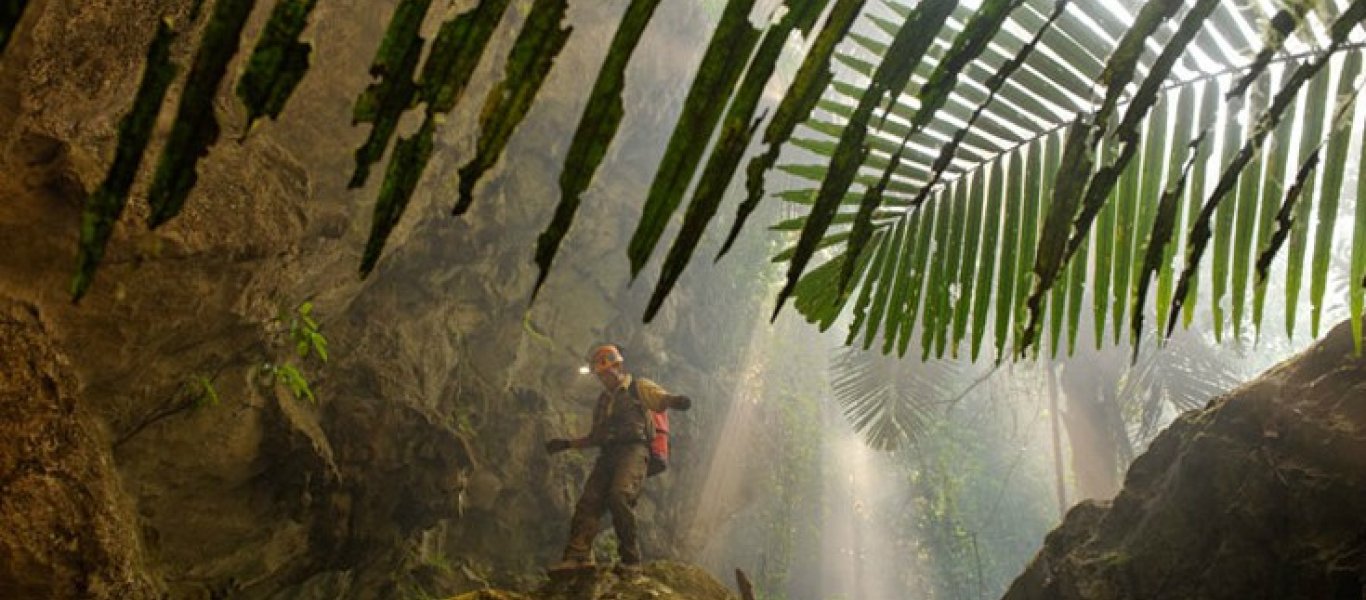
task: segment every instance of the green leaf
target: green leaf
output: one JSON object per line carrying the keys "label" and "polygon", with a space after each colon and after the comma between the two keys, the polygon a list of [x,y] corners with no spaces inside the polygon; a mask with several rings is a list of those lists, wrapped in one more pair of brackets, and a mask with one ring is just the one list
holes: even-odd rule
{"label": "green leaf", "polygon": [[[1136,320],[1140,327],[1144,308],[1142,300],[1146,300],[1146,292],[1141,299],[1136,292],[1143,275],[1146,257],[1154,243],[1153,236],[1143,237],[1144,232],[1158,233],[1154,226],[1159,209],[1164,207],[1171,211],[1171,220],[1175,220],[1178,196],[1167,198],[1163,185],[1163,172],[1172,155],[1179,155],[1176,149],[1168,150],[1167,143],[1168,116],[1171,111],[1164,106],[1152,114],[1147,125],[1147,141],[1144,145],[1144,156],[1141,174],[1140,189],[1137,195],[1139,216],[1134,229],[1134,251],[1129,268],[1131,272],[1131,286],[1126,291],[1125,302],[1129,304],[1129,316],[1131,324]],[[1153,263],[1154,273],[1160,265],[1160,258],[1164,254],[1166,240],[1156,244],[1158,251]],[[1138,347],[1138,332],[1131,328],[1130,344]],[[1183,178],[1178,185],[1185,185]]]}
{"label": "green leaf", "polygon": [[298,41],[318,0],[278,0],[248,60],[245,71],[239,79],[235,92],[247,108],[247,121],[243,131],[248,133],[257,119],[263,116],[277,119],[288,100],[310,66],[312,45]]}
{"label": "green leaf", "polygon": [[378,80],[369,85],[357,99],[353,111],[353,124],[370,123],[372,127],[364,143],[355,152],[356,167],[348,184],[348,188],[358,188],[365,185],[371,166],[382,158],[401,117],[411,106],[418,91],[413,80],[425,40],[418,34],[432,0],[400,0],[370,67],[370,74]]}
{"label": "green leaf", "polygon": [[[1042,176],[1042,186],[1039,192],[1040,210],[1042,215],[1049,215],[1049,204],[1056,181],[1056,174],[1060,168],[1059,140],[1057,135],[1050,134],[1042,137],[1038,142],[1034,153],[1038,155],[1038,160],[1031,168],[1040,169]],[[1078,307],[1077,312],[1079,317],[1082,298],[1078,293],[1074,299],[1068,286],[1055,285],[1050,298],[1050,310],[1051,314],[1050,333],[1052,343],[1051,354],[1055,358],[1061,345],[1063,325],[1067,315],[1066,306],[1069,300]],[[1088,262],[1083,258],[1069,266],[1071,272],[1079,271],[1084,275]],[[1019,269],[1028,269],[1031,263],[1025,262],[1020,265]],[[1073,323],[1072,332],[1077,326]]]}
{"label": "green leaf", "polygon": [[[1230,202],[1218,207],[1213,232],[1214,237],[1213,262],[1211,266],[1211,309],[1215,341],[1221,341],[1225,320],[1224,299],[1227,294],[1232,256],[1231,252],[1236,205]],[[1222,143],[1223,153],[1217,164],[1230,164],[1236,155],[1237,149],[1241,142],[1241,130],[1233,111],[1225,111],[1223,115]],[[1199,245],[1200,221],[1198,215],[1200,211],[1195,211],[1195,223],[1188,228],[1187,255]],[[1173,302],[1177,304],[1184,303],[1186,295],[1179,283]],[[1190,271],[1193,277],[1196,271]],[[1196,302],[1192,295],[1191,302]],[[1202,186],[1202,202],[1204,191]]]}
{"label": "green leaf", "polygon": [[[821,331],[826,331],[835,321],[847,301],[847,297],[838,297],[837,280],[843,261],[847,259],[847,255],[840,254],[807,274],[799,284],[795,297],[794,305],[807,321],[818,325]],[[863,271],[868,269],[868,261],[865,256],[859,269]],[[871,269],[876,272],[878,265],[874,264]],[[884,235],[880,231],[878,236]]]}
{"label": "green leaf", "polygon": [[[1118,183],[1117,208],[1116,218],[1119,225],[1116,230],[1111,301],[1113,343],[1118,344],[1128,316],[1128,309],[1131,302],[1131,286],[1135,269],[1138,265],[1135,248],[1138,238],[1140,197],[1142,190],[1141,178],[1144,167],[1141,160],[1131,168],[1123,172]],[[1128,147],[1134,156],[1140,146],[1135,144]]]}
{"label": "green leaf", "polygon": [[[809,216],[802,216],[784,220],[769,227],[771,231],[798,231],[804,228],[806,224],[809,220]],[[855,220],[857,215],[855,213],[843,212],[834,216],[831,220],[831,225],[843,225],[852,224]],[[881,221],[889,219],[898,218],[905,213],[898,211],[880,211],[875,216],[877,220]]]}
{"label": "green leaf", "polygon": [[929,178],[915,199],[915,204],[920,205],[943,177],[944,173],[953,162],[953,157],[958,156],[958,149],[984,112],[993,102],[1003,86],[1019,68],[1024,66],[1026,61],[1045,35],[1062,14],[1071,0],[1057,0],[1053,7],[1053,12],[1025,46],[1010,60],[986,81],[989,92],[985,100],[974,109],[973,115],[968,118],[966,126],[960,127],[951,140],[941,148],[937,158],[931,166]]}
{"label": "green leaf", "polygon": [[976,287],[973,301],[971,355],[971,359],[975,362],[979,355],[982,341],[985,335],[990,307],[992,284],[997,263],[996,254],[999,244],[1003,210],[1002,205],[1006,187],[1010,183],[1004,180],[1001,161],[995,161],[992,166],[989,179],[984,183],[989,185],[985,192],[987,203],[984,214],[982,242],[978,258],[981,268],[977,276],[979,283]]}
{"label": "green leaf", "polygon": [[299,400],[307,398],[311,402],[317,404],[317,399],[308,382],[299,369],[291,364],[285,364],[276,369],[277,378],[284,383],[294,397]]}
{"label": "green leaf", "polygon": [[[850,232],[846,231],[827,236],[822,241],[818,249],[823,249],[844,243],[848,239]],[[778,263],[784,262],[791,259],[796,250],[795,246],[789,246],[778,254],[771,258],[771,262]]]}
{"label": "green leaf", "polygon": [[[853,320],[845,340],[845,345],[853,345],[858,334],[863,328],[868,316],[867,310],[872,301],[874,289],[883,272],[883,266],[891,252],[887,234],[881,232],[876,234],[873,246],[876,250],[876,257],[871,257],[866,251],[859,262],[866,262],[871,258],[872,262],[871,268],[867,268],[867,275],[863,282],[853,312]],[[839,265],[840,271],[834,271],[830,278],[830,284],[833,290],[830,294],[832,300],[826,303],[822,308],[835,305],[841,296],[839,281],[843,267]],[[864,349],[870,347],[877,330],[872,328],[866,335]],[[812,276],[818,271],[824,271],[831,267],[831,260],[812,272]],[[848,257],[846,253],[840,257]],[[805,310],[802,314],[809,314]],[[801,310],[800,304],[797,309]]]}
{"label": "green leaf", "polygon": [[782,144],[790,138],[798,124],[806,119],[833,78],[830,69],[830,60],[836,46],[845,36],[855,19],[861,12],[866,0],[836,0],[825,24],[808,51],[791,85],[779,105],[763,136],[764,152],[750,161],[746,168],[746,197],[738,207],[736,218],[718,255],[717,260],[729,251],[747,219],[763,198],[765,175],[777,161]]}
{"label": "green leaf", "polygon": [[[693,178],[696,170],[724,108],[743,71],[759,38],[759,32],[751,26],[748,17],[755,0],[729,0],[705,52],[647,196],[642,214],[628,247],[632,278],[637,276],[648,260]],[[802,257],[800,251],[794,260]]]}
{"label": "green leaf", "polygon": [[[1246,165],[1238,182],[1238,189],[1233,199],[1238,207],[1233,217],[1233,269],[1229,285],[1232,301],[1233,338],[1241,338],[1243,329],[1243,316],[1247,303],[1247,284],[1250,278],[1253,261],[1253,246],[1254,236],[1257,232],[1257,210],[1261,205],[1262,183],[1261,176],[1264,154],[1258,144]],[[1265,109],[1270,83],[1269,78],[1257,79],[1247,110],[1251,116]],[[1257,137],[1257,123],[1249,121],[1243,131],[1244,144]]]}
{"label": "green leaf", "polygon": [[[1086,260],[1087,246],[1083,245],[1072,257],[1071,276],[1068,280],[1067,301],[1067,353],[1072,354],[1076,349],[1076,336],[1081,328],[1083,298],[1085,294],[1087,261]],[[1048,197],[1052,197],[1052,187],[1056,181],[1056,175],[1060,168],[1061,158],[1057,149],[1059,142],[1056,137],[1045,138],[1044,159],[1044,180],[1045,190],[1050,192]]]}
{"label": "green leaf", "polygon": [[[1333,136],[1328,145],[1324,163],[1324,177],[1322,185],[1322,195],[1318,209],[1318,231],[1322,232],[1316,237],[1310,272],[1311,276],[1310,294],[1312,323],[1311,331],[1314,336],[1318,335],[1333,241],[1332,233],[1335,229],[1348,152],[1354,141],[1350,134],[1352,112],[1354,105],[1344,101],[1355,96],[1350,83],[1340,83],[1334,97],[1334,104],[1344,108],[1346,117],[1342,124],[1329,133]],[[1362,50],[1348,53],[1339,78],[1340,82],[1354,82],[1362,69]],[[1357,209],[1356,213],[1359,220],[1366,210]],[[1361,314],[1358,306],[1354,314]]]}
{"label": "green leaf", "polygon": [[[1172,180],[1161,193],[1153,218],[1141,220],[1140,227],[1151,229],[1145,245],[1143,262],[1137,276],[1136,297],[1132,308],[1130,337],[1133,348],[1132,361],[1137,361],[1143,328],[1142,326],[1148,291],[1152,278],[1165,268],[1162,263],[1171,255],[1173,234],[1178,224],[1179,212],[1186,182],[1204,143],[1205,138],[1203,134],[1187,145],[1187,159],[1179,168],[1179,175],[1173,170]],[[1189,132],[1195,107],[1192,94],[1184,94],[1176,108],[1177,118],[1176,130],[1179,134]],[[1150,148],[1159,153],[1164,150],[1165,136],[1159,136],[1150,141]],[[1157,312],[1157,322],[1166,322],[1167,307],[1161,306]],[[1161,154],[1149,153],[1155,158]],[[1177,155],[1174,148],[1170,155]]]}
{"label": "green leaf", "polygon": [[[1217,4],[1217,0],[1199,0],[1195,6],[1186,14],[1176,32],[1148,71],[1115,130],[1113,136],[1120,144],[1119,151],[1113,162],[1100,169],[1088,183],[1080,214],[1076,219],[1067,255],[1088,235],[1091,223],[1110,194],[1116,182],[1122,175],[1142,144],[1139,128],[1151,110],[1179,57],[1183,55],[1194,37]],[[1141,39],[1136,47],[1116,50],[1106,68],[1106,73],[1118,77],[1123,73],[1119,88],[1109,87],[1105,102],[1096,118],[1096,123],[1102,128],[1108,124],[1109,109],[1114,107],[1137,65],[1123,61],[1122,52],[1130,52],[1129,58],[1135,60],[1141,55]],[[1146,4],[1135,27],[1142,25],[1154,27],[1173,15],[1169,12],[1181,4],[1151,2]],[[1123,319],[1122,312],[1116,312],[1116,332]],[[1149,195],[1150,190],[1137,192],[1141,200]],[[1128,302],[1127,290],[1120,290],[1125,293],[1122,300]],[[1165,136],[1165,128],[1157,128],[1161,134]],[[1144,22],[1145,16],[1152,21]]]}
{"label": "green leaf", "polygon": [[[1123,186],[1112,187],[1111,194],[1098,213],[1096,229],[1090,237],[1095,239],[1089,241],[1094,247],[1094,271],[1092,276],[1093,288],[1093,326],[1095,347],[1099,350],[1102,346],[1104,338],[1104,329],[1109,308],[1112,303],[1111,285],[1115,278],[1116,267],[1114,257],[1117,241],[1121,239],[1120,220],[1117,216],[1120,204],[1119,197],[1128,189]],[[1108,160],[1117,155],[1117,144],[1109,137],[1102,141],[1101,153]],[[1123,228],[1129,228],[1131,221],[1126,219],[1123,224]],[[1085,238],[1081,238],[1083,247],[1089,242]]]}
{"label": "green leaf", "polygon": [[1234,84],[1227,97],[1241,96],[1252,82],[1259,78],[1266,69],[1273,56],[1282,50],[1285,42],[1296,29],[1304,22],[1304,18],[1312,2],[1305,0],[1288,0],[1282,8],[1268,22],[1269,27],[1263,30],[1264,38],[1264,46],[1257,54],[1243,76]]}
{"label": "green leaf", "polygon": [[1008,17],[1024,0],[985,0],[957,36],[933,72],[919,90],[920,107],[912,122],[912,128],[917,130],[930,123],[940,108],[947,102],[949,95],[957,85],[959,74],[981,55],[998,32]]}
{"label": "green leaf", "polygon": [[[1265,278],[1269,276],[1270,262],[1285,240],[1273,241],[1278,223],[1282,223],[1277,207],[1288,206],[1293,209],[1299,197],[1299,189],[1292,196],[1285,185],[1291,145],[1291,136],[1296,132],[1295,122],[1291,119],[1283,119],[1268,142],[1270,158],[1259,186],[1262,195],[1257,224],[1257,235],[1253,253],[1261,249],[1267,261],[1266,271],[1260,272],[1254,283],[1252,303],[1254,329],[1259,337],[1266,293]],[[1298,101],[1294,101],[1287,110],[1287,114],[1293,116]],[[1289,226],[1291,215],[1285,214],[1283,224]],[[1308,177],[1315,169],[1299,172]]]}
{"label": "green leaf", "polygon": [[167,22],[162,20],[148,49],[142,78],[132,108],[119,122],[119,137],[114,159],[102,183],[87,200],[83,211],[76,273],[72,282],[72,299],[77,302],[86,292],[103,257],[108,240],[123,211],[168,89],[177,71],[170,58],[170,51],[176,35]]}
{"label": "green leaf", "polygon": [[[912,112],[897,110],[901,105],[894,100],[890,112],[909,119],[911,124],[904,136],[903,145],[916,133],[933,122],[936,114],[945,105],[961,74],[987,47],[1009,14],[1021,4],[1022,0],[990,0],[981,5],[978,10],[955,38],[952,46],[920,88],[918,93],[919,107]],[[966,136],[974,132],[974,124],[983,129],[995,129],[995,135],[1013,135],[1010,131],[992,127],[989,123],[978,125],[977,119],[994,97],[995,88],[968,118],[968,125],[959,129],[950,145],[941,150],[942,165],[930,175],[930,180],[919,192],[915,204],[923,202],[929,191],[937,182]],[[901,154],[899,149],[883,179],[900,166]],[[1005,82],[1003,78],[994,82],[997,89]],[[1026,47],[1022,52],[1026,56],[1033,48]],[[1017,64],[1008,67],[1013,71]]]}
{"label": "green leaf", "polygon": [[[1183,4],[1182,0],[1152,0],[1144,3],[1135,18],[1134,22],[1124,34],[1112,52],[1098,80],[1106,89],[1105,98],[1095,117],[1095,122],[1103,127],[1108,123],[1112,112],[1123,96],[1126,88],[1135,75],[1147,41],[1166,21],[1174,17]],[[1173,41],[1177,46],[1172,53],[1164,53],[1148,76],[1150,81],[1153,74],[1160,74],[1159,81],[1165,78],[1160,69],[1167,59],[1173,60],[1183,51],[1185,43],[1177,36]],[[1138,101],[1130,107],[1129,112],[1146,110]],[[1131,127],[1136,126],[1140,119],[1129,120],[1126,116],[1125,123]],[[1198,15],[1199,6],[1190,13]]]}
{"label": "green leaf", "polygon": [[[965,337],[972,314],[972,302],[974,298],[974,285],[976,281],[976,266],[978,262],[980,236],[983,229],[984,197],[983,198],[985,183],[980,176],[967,180],[969,201],[964,242],[961,254],[957,288],[957,300],[954,312],[952,353],[956,358],[960,341]],[[990,277],[987,277],[986,282],[989,287]]]}
{"label": "green leaf", "polygon": [[[692,257],[695,248],[718,209],[742,157],[762,119],[754,116],[765,89],[776,67],[778,59],[792,31],[800,23],[813,23],[826,3],[818,0],[791,0],[789,4],[790,11],[766,33],[732,101],[730,108],[722,121],[719,137],[707,162],[684,217],[684,222],[662,268],[660,277],[646,310],[645,321],[650,321]],[[846,263],[846,275],[852,276],[854,262]],[[856,225],[854,239],[866,244],[867,236],[861,239]]]}
{"label": "green leaf", "polygon": [[[903,318],[906,312],[913,276],[911,263],[915,258],[914,250],[925,228],[921,227],[922,218],[919,211],[914,211],[902,219],[908,222],[902,245],[894,250],[898,254],[899,259],[891,294],[888,300],[888,306],[884,329],[882,354],[890,354],[898,339],[899,329],[904,326],[909,326]],[[904,343],[899,351],[904,355]]]}
{"label": "green leaf", "polygon": [[[1075,157],[1079,168],[1069,171],[1059,184],[1041,242],[1035,267],[1037,282],[1028,299],[1029,319],[1019,351],[1026,349],[1034,342],[1042,316],[1042,295],[1048,291],[1064,265],[1085,240],[1091,221],[1098,212],[1112,185],[1136,151],[1137,136],[1135,127],[1155,97],[1155,90],[1145,97],[1136,97],[1121,125],[1127,125],[1129,129],[1118,129],[1116,134],[1125,144],[1116,163],[1102,168],[1096,175],[1091,174],[1092,154],[1125,90],[1134,77],[1148,38],[1176,13],[1183,3],[1179,0],[1154,0],[1144,4],[1131,27],[1126,31],[1111,54],[1099,79],[1106,89],[1105,97],[1092,119],[1094,125],[1086,126],[1079,121],[1074,125],[1064,152],[1064,159]],[[1164,68],[1168,69],[1187,42],[1178,35],[1150,71],[1149,80],[1165,78]],[[1139,88],[1156,90],[1156,83]],[[1061,221],[1064,212],[1068,217],[1066,222]],[[1117,312],[1116,323],[1123,316]],[[1128,286],[1120,286],[1126,294]]]}
{"label": "green leaf", "polygon": [[155,228],[178,215],[197,179],[197,163],[218,139],[220,131],[213,104],[220,83],[225,76],[228,64],[237,53],[240,34],[255,4],[255,0],[216,0],[210,20],[204,31],[181,95],[175,119],[155,171],[148,197],[150,207],[149,226]]}
{"label": "green leaf", "polygon": [[956,4],[953,0],[926,0],[919,4],[898,32],[886,56],[871,81],[869,91],[860,100],[858,108],[842,133],[839,145],[821,186],[821,191],[811,213],[811,217],[798,242],[798,251],[789,265],[787,282],[779,294],[774,313],[775,318],[813,253],[816,245],[825,233],[843,196],[848,190],[867,152],[864,142],[871,114],[888,94],[904,89],[915,67]]}
{"label": "green leaf", "polygon": [[887,311],[890,295],[896,281],[897,266],[902,257],[901,249],[905,241],[909,220],[902,219],[897,222],[891,241],[887,246],[887,255],[882,265],[882,269],[877,278],[877,289],[873,297],[867,325],[867,332],[864,342],[864,349],[868,350],[876,337],[884,315]]}
{"label": "green leaf", "polygon": [[538,237],[535,258],[539,271],[532,293],[533,301],[542,286],[561,243],[571,226],[583,192],[588,188],[619,127],[624,115],[622,95],[625,85],[625,72],[630,59],[660,0],[632,0],[617,28],[573,137],[559,181],[561,195],[551,223]]}
{"label": "green leaf", "polygon": [[1044,185],[1041,178],[1042,172],[1037,166],[1043,156],[1030,155],[1026,153],[1021,155],[1022,160],[1027,160],[1025,168],[1024,192],[1017,258],[1015,291],[1011,318],[1013,322],[1012,331],[1018,340],[1026,321],[1026,296],[1025,291],[1029,289],[1032,275],[1029,268],[1034,262],[1040,227]]}
{"label": "green leaf", "polygon": [[[942,258],[948,246],[949,225],[952,208],[951,194],[954,188],[945,190],[938,199],[931,204],[930,208],[936,211],[933,231],[935,236],[931,256],[929,275],[924,293],[924,300],[921,338],[922,346],[922,360],[927,359],[932,348],[939,321],[943,312],[941,300],[947,298],[948,290],[944,266],[948,262]],[[960,181],[955,187],[962,186]]]}
{"label": "green leaf", "polygon": [[904,357],[914,332],[921,303],[922,291],[929,267],[928,262],[929,253],[935,221],[935,206],[939,201],[933,201],[921,208],[915,210],[919,217],[918,227],[916,231],[914,255],[909,266],[910,281],[908,295],[898,335],[898,355]]}
{"label": "green leaf", "polygon": [[1018,306],[1016,284],[1020,279],[1018,273],[1029,268],[1021,258],[1020,235],[1024,198],[1024,156],[1016,154],[1009,158],[1008,174],[1004,180],[1005,210],[999,262],[1000,271],[996,288],[995,323],[994,336],[997,362],[1003,358],[1015,314],[1014,307]]}
{"label": "green leaf", "polygon": [[[1285,286],[1285,324],[1287,337],[1293,337],[1296,321],[1296,315],[1303,277],[1303,266],[1309,238],[1309,221],[1312,216],[1313,190],[1317,177],[1318,169],[1309,171],[1308,179],[1300,192],[1301,199],[1295,204],[1295,212],[1291,217]],[[1302,106],[1304,110],[1300,135],[1300,143],[1297,157],[1303,157],[1316,154],[1322,140],[1326,106],[1330,104],[1330,72],[1320,72],[1312,81]],[[1324,231],[1333,231],[1331,226]]]}
{"label": "green leaf", "polygon": [[27,0],[0,0],[0,56],[2,56],[14,30],[23,14],[28,2]]}
{"label": "green leaf", "polygon": [[[1212,154],[1211,142],[1200,145],[1192,175],[1192,184],[1186,188],[1187,197],[1183,229],[1188,231],[1199,213],[1200,203],[1206,190],[1206,173],[1210,167]],[[1201,90],[1201,103],[1199,125],[1202,135],[1218,135],[1215,128],[1218,115],[1219,97],[1217,84],[1211,79]],[[1184,326],[1189,327],[1193,319],[1198,296],[1198,273],[1190,280],[1189,295],[1190,301],[1185,303],[1182,317]],[[1160,287],[1158,303],[1172,305],[1175,299],[1171,290],[1163,292],[1164,288]],[[1174,269],[1174,258],[1168,258],[1163,273],[1172,273]],[[1189,247],[1190,243],[1187,239],[1182,248]],[[1165,321],[1158,319],[1159,327]],[[1166,275],[1166,279],[1172,279],[1172,275]]]}
{"label": "green leaf", "polygon": [[1056,180],[1036,255],[1034,270],[1036,281],[1027,301],[1030,317],[1021,337],[1017,352],[1022,354],[1034,341],[1037,335],[1041,313],[1042,294],[1050,288],[1064,264],[1064,256],[1073,220],[1076,215],[1094,163],[1094,148],[1089,139],[1092,127],[1079,118],[1069,128],[1062,155],[1062,163],[1071,166],[1059,174]]}
{"label": "green leaf", "polygon": [[[1295,98],[1303,84],[1320,70],[1328,62],[1333,52],[1343,44],[1351,32],[1366,16],[1366,2],[1359,1],[1353,3],[1331,26],[1331,40],[1329,46],[1314,59],[1295,68],[1273,100],[1270,107],[1257,119],[1254,131],[1222,175],[1210,197],[1203,206],[1192,233],[1193,245],[1187,255],[1187,260],[1174,297],[1178,303],[1184,300],[1191,274],[1197,268],[1209,237],[1209,222],[1214,211],[1236,182],[1242,170],[1253,158],[1265,137],[1276,127],[1283,113]],[[1168,326],[1168,336],[1174,325],[1173,321]],[[1177,312],[1178,306],[1173,306],[1173,313]]]}
{"label": "green leaf", "polygon": [[1297,202],[1311,175],[1318,166],[1319,152],[1316,148],[1301,166],[1293,184],[1286,192],[1285,197],[1275,217],[1276,228],[1270,236],[1258,257],[1256,263],[1257,284],[1259,295],[1264,292],[1272,262],[1289,235]]}
{"label": "green leaf", "polygon": [[505,66],[504,79],[493,86],[485,100],[480,116],[480,131],[475,156],[459,169],[458,199],[452,211],[454,215],[463,215],[472,203],[475,186],[484,173],[496,163],[512,134],[530,108],[553,64],[572,32],[572,27],[559,27],[567,9],[567,0],[536,0],[511,50]]}
{"label": "green leaf", "polygon": [[961,297],[959,287],[959,274],[962,254],[964,249],[968,217],[970,181],[960,180],[954,191],[952,214],[950,221],[951,229],[949,233],[947,252],[944,259],[944,293],[935,298],[939,305],[939,315],[934,332],[936,358],[942,358],[950,340],[957,306],[954,298]]}

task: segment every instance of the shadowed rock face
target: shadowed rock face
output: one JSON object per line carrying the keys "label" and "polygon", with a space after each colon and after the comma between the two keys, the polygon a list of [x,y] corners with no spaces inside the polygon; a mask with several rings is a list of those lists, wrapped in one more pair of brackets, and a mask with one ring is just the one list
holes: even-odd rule
{"label": "shadowed rock face", "polygon": [[1203,408],[1183,415],[1130,467],[1123,490],[1109,503],[1086,502],[1073,508],[1031,564],[1009,589],[1005,600],[1238,599],[1360,599],[1366,596],[1366,359],[1353,357],[1350,330],[1345,322],[1309,350]]}
{"label": "shadowed rock face", "polygon": [[123,500],[116,475],[105,456],[93,424],[77,412],[66,369],[52,349],[40,322],[30,308],[0,300],[0,441],[0,520],[6,531],[0,538],[0,596],[8,598],[75,597],[135,597],[153,594],[155,588],[140,569],[141,548],[133,529],[133,519]]}

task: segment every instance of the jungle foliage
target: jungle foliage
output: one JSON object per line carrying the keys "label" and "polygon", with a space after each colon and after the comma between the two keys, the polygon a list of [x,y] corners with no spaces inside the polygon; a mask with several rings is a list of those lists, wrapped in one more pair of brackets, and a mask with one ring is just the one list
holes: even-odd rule
{"label": "jungle foliage", "polygon": [[[808,44],[796,77],[767,123],[760,153],[747,166],[745,192],[722,255],[760,200],[778,149],[789,142],[815,161],[781,166],[812,186],[780,192],[780,198],[806,207],[806,216],[782,226],[800,230],[795,245],[779,256],[789,265],[777,309],[790,299],[809,320],[827,328],[847,309],[854,317],[849,340],[881,338],[883,352],[904,354],[918,326],[925,358],[967,349],[976,358],[990,335],[996,360],[1038,352],[1048,333],[1051,353],[1075,349],[1082,310],[1092,310],[1096,343],[1119,342],[1126,322],[1136,347],[1149,302],[1164,335],[1194,318],[1198,288],[1205,288],[1216,334],[1260,328],[1274,260],[1284,258],[1286,332],[1293,333],[1306,268],[1311,331],[1318,333],[1325,300],[1328,259],[1342,196],[1361,195],[1366,179],[1345,177],[1352,125],[1366,118],[1356,103],[1366,0],[1286,0],[1270,15],[1257,3],[1163,0],[1109,6],[1094,0],[877,0],[783,0],[783,11],[755,18],[755,0],[727,0],[702,58],[627,251],[634,277],[645,267],[689,189],[696,187],[645,316],[649,321],[686,266],[760,126],[759,99],[794,33]],[[356,101],[354,121],[371,124],[371,136],[357,152],[353,187],[365,183],[371,165],[383,159],[402,114],[425,104],[425,121],[414,136],[397,141],[381,187],[360,273],[373,269],[431,157],[434,130],[458,101],[495,30],[513,8],[507,0],[482,0],[443,23],[429,49],[419,33],[431,0],[399,0],[370,72],[376,80]],[[152,178],[150,227],[177,215],[195,183],[196,163],[219,138],[213,102],[255,0],[214,0],[184,83],[172,130]],[[481,112],[478,149],[461,170],[456,215],[470,208],[480,176],[495,165],[573,30],[563,24],[567,0],[536,0],[525,15],[503,73]],[[535,252],[543,280],[622,118],[623,73],[659,2],[636,0],[626,6],[566,158],[560,203]],[[308,65],[308,46],[298,41],[315,1],[279,0],[236,88],[251,118],[278,115]],[[169,66],[156,54],[160,33],[152,42],[143,92],[134,104],[101,200],[88,203],[75,296],[88,286],[148,136],[140,126]],[[1348,301],[1358,342],[1366,293],[1366,211],[1356,210]],[[0,5],[0,35],[7,35],[24,3]]]}

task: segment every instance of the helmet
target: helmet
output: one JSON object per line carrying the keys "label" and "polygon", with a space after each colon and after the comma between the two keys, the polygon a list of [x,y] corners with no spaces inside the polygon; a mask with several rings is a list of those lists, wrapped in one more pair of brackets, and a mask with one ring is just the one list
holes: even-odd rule
{"label": "helmet", "polygon": [[604,371],[609,368],[623,363],[623,358],[620,349],[617,345],[608,343],[594,346],[587,356],[589,367],[593,373],[599,373]]}

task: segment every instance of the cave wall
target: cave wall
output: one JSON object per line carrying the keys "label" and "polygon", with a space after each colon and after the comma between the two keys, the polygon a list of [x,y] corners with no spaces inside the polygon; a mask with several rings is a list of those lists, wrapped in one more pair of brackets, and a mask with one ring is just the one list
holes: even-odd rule
{"label": "cave wall", "polygon": [[[768,246],[760,237],[747,240],[726,263],[696,265],[650,327],[639,323],[652,280],[630,287],[623,248],[681,99],[680,57],[698,56],[705,13],[685,3],[663,7],[631,70],[626,123],[537,302],[527,307],[535,270],[529,249],[558,197],[556,177],[584,96],[621,7],[575,2],[569,18],[577,30],[531,113],[464,219],[448,217],[456,168],[471,153],[477,112],[529,2],[515,2],[463,102],[442,130],[435,160],[376,272],[364,282],[355,276],[376,187],[346,191],[352,156],[367,130],[349,127],[351,102],[369,81],[367,66],[394,2],[320,2],[309,37],[316,41],[314,65],[279,122],[262,123],[245,141],[235,141],[244,117],[225,83],[217,106],[225,137],[199,165],[200,182],[181,216],[154,232],[146,229],[145,181],[173,113],[175,88],[91,294],[76,306],[66,296],[83,198],[98,185],[114,151],[117,121],[129,107],[157,18],[188,24],[192,0],[33,0],[0,64],[0,303],[5,328],[0,428],[16,432],[0,450],[0,565],[0,597],[214,598],[390,597],[473,588],[485,580],[512,580],[557,556],[587,459],[548,459],[540,449],[545,438],[581,433],[597,389],[574,370],[588,344],[607,339],[622,342],[635,369],[697,400],[699,408],[675,420],[677,446],[695,451],[649,487],[642,505],[647,556],[667,556],[681,544],[689,485],[698,481],[748,335],[760,318],[753,266]],[[331,345],[330,362],[306,364],[317,405],[261,381],[261,365],[286,358],[292,348],[274,317],[309,299]],[[181,36],[176,61],[187,64],[194,36]],[[261,3],[244,39],[253,40],[267,11]],[[208,406],[199,379],[212,380],[219,403]]]}

